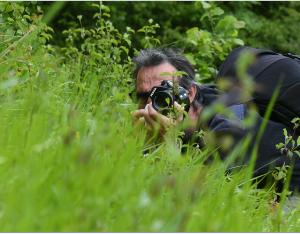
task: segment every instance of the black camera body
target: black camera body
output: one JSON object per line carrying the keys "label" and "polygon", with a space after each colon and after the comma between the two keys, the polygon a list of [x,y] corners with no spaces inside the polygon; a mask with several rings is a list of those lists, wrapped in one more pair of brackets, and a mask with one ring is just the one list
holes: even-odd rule
{"label": "black camera body", "polygon": [[173,109],[174,104],[175,100],[179,105],[184,105],[184,108],[186,112],[188,112],[190,105],[189,97],[188,96],[188,91],[184,88],[178,85],[174,85],[172,81],[167,80],[163,80],[165,81],[162,81],[161,86],[157,86],[153,87],[150,93],[150,97],[152,101],[152,105],[155,110],[164,115],[168,115]]}

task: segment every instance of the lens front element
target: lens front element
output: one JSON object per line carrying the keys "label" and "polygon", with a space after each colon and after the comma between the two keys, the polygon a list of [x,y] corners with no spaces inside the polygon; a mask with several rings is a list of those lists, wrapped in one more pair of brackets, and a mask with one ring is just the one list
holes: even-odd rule
{"label": "lens front element", "polygon": [[153,98],[152,102],[154,109],[158,110],[157,111],[162,113],[172,108],[173,103],[173,99],[171,95],[167,92],[157,92],[155,96]]}

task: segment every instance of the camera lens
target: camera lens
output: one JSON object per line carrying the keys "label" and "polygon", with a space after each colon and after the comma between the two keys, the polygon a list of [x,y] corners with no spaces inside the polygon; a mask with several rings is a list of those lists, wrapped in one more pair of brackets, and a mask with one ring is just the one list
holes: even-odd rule
{"label": "camera lens", "polygon": [[154,107],[156,110],[160,111],[171,108],[173,103],[172,98],[169,93],[165,92],[158,92],[155,96],[152,102]]}

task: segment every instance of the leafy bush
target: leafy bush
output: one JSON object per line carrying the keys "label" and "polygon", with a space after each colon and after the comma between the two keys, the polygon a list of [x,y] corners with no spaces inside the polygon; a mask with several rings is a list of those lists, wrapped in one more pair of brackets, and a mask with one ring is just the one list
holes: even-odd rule
{"label": "leafy bush", "polygon": [[300,18],[300,6],[299,2],[247,2],[241,2],[238,4],[228,2],[219,3],[222,8],[227,12],[233,14],[238,18],[246,22],[247,27],[241,31],[241,38],[249,45],[260,48],[268,48],[283,53],[292,52],[290,53],[300,54],[299,37],[297,32],[298,28],[298,22]]}
{"label": "leafy bush", "polygon": [[199,10],[200,15],[202,15],[201,20],[202,25],[206,25],[211,30],[200,29],[196,27],[187,30],[186,50],[190,51],[187,55],[190,61],[194,64],[200,75],[201,76],[197,79],[203,82],[213,81],[217,73],[217,67],[226,57],[233,48],[238,45],[244,45],[244,42],[238,38],[238,30],[246,25],[243,21],[238,21],[233,15],[225,15],[223,10],[212,3],[200,2],[195,4]]}

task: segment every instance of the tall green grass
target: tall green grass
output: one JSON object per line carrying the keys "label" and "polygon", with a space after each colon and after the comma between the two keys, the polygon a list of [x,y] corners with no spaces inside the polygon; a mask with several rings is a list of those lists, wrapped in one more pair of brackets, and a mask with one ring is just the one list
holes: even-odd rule
{"label": "tall green grass", "polygon": [[0,199],[1,209],[0,226],[1,231],[147,231],[298,231],[299,213],[285,214],[283,222],[279,224],[272,220],[280,210],[272,211],[270,203],[272,196],[266,191],[248,189],[238,186],[247,176],[241,172],[229,178],[224,176],[226,169],[221,161],[207,167],[196,161],[197,157],[203,157],[202,152],[190,152],[191,155],[180,156],[178,149],[171,143],[165,145],[146,157],[142,155],[144,134],[133,130],[129,111],[122,106],[108,107],[106,103],[96,107],[94,113],[74,109],[69,105],[55,99],[53,91],[47,94],[39,94],[2,104],[0,111],[1,125],[0,174],[1,182]]}

